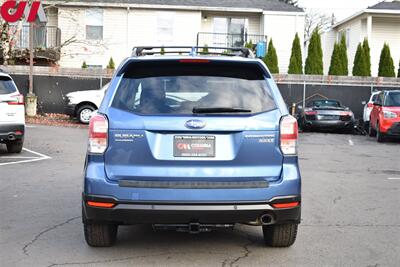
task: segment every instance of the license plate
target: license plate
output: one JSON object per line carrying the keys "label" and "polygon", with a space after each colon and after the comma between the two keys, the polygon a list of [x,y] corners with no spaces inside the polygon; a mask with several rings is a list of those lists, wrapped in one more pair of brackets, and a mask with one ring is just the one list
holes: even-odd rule
{"label": "license plate", "polygon": [[323,120],[339,120],[340,117],[335,115],[322,115],[321,118]]}
{"label": "license plate", "polygon": [[196,136],[182,135],[174,136],[174,145],[173,149],[174,157],[215,157],[215,136]]}

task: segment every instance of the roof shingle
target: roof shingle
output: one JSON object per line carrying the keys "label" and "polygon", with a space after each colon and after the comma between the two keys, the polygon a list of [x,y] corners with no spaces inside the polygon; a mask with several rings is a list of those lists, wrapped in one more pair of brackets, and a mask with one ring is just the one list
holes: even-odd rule
{"label": "roof shingle", "polygon": [[381,9],[392,10],[400,10],[400,1],[395,1],[391,2],[381,2],[373,6],[369,7],[367,8],[369,9],[378,9],[383,10]]}
{"label": "roof shingle", "polygon": [[[70,0],[65,3],[69,4],[75,2],[103,3],[128,4],[138,4],[159,5],[186,6],[211,7],[221,7],[244,8],[255,8],[270,11],[300,12],[304,11],[303,9],[283,2],[278,0]],[[51,0],[46,1],[51,3]]]}

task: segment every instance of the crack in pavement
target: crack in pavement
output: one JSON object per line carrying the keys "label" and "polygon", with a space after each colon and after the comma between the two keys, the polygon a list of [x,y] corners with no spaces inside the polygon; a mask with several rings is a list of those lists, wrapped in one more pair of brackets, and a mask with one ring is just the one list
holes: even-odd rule
{"label": "crack in pavement", "polygon": [[242,260],[248,257],[251,252],[250,248],[248,247],[255,243],[250,237],[251,236],[247,234],[247,239],[250,241],[242,246],[244,253],[240,256],[232,260],[228,263],[229,259],[226,259],[223,261],[221,266],[224,267],[228,266],[233,267],[235,263],[236,265],[234,266],[239,266],[237,263]]}
{"label": "crack in pavement", "polygon": [[86,265],[93,264],[110,263],[117,262],[126,261],[139,258],[155,257],[160,256],[166,256],[171,254],[169,252],[165,252],[163,253],[153,254],[145,255],[141,255],[128,257],[122,258],[109,259],[93,261],[79,262],[73,262],[57,263],[53,263],[47,266],[48,267],[62,266],[73,265]]}
{"label": "crack in pavement", "polygon": [[22,249],[23,253],[29,257],[28,248],[32,245],[43,235],[57,228],[69,223],[74,220],[75,220],[82,217],[81,216],[77,216],[72,218],[71,218],[63,222],[52,226],[42,231],[36,235],[34,237],[31,241],[24,245],[24,246]]}

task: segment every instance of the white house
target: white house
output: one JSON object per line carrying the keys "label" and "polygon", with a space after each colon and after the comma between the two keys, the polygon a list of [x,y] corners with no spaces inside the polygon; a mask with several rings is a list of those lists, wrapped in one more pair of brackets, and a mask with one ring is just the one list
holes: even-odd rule
{"label": "white house", "polygon": [[81,67],[84,60],[89,66],[106,67],[111,56],[117,64],[126,57],[130,55],[134,46],[151,45],[186,45],[231,46],[243,45],[247,41],[257,42],[272,38],[278,54],[280,69],[283,74],[287,71],[291,50],[292,41],[296,32],[303,38],[305,13],[301,9],[277,0],[229,1],[225,0],[89,0],[45,0],[48,19],[48,26],[58,27],[61,32],[61,44],[66,42],[71,43],[62,47],[60,65],[64,67]]}
{"label": "white house", "polygon": [[389,44],[396,69],[397,70],[400,58],[400,1],[395,1],[391,2],[381,2],[357,13],[334,25],[331,30],[324,33],[322,37],[322,42],[324,57],[324,71],[327,75],[329,69],[334,43],[339,40],[342,34],[346,35],[349,63],[349,73],[351,73],[353,67],[353,63],[358,44],[366,38],[368,39],[371,51],[371,70],[373,76],[377,76],[380,56],[381,51],[385,42]]}

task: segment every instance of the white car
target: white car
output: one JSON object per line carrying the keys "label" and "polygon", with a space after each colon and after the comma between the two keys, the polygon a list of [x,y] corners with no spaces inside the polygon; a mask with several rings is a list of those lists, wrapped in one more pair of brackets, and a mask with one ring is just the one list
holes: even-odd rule
{"label": "white car", "polygon": [[363,101],[362,104],[364,104],[363,118],[364,124],[365,129],[368,130],[370,117],[370,114],[372,110],[373,106],[373,104],[377,98],[380,92],[381,91],[377,91],[372,93],[368,102]]}
{"label": "white car", "polygon": [[25,132],[25,115],[24,98],[22,94],[20,94],[12,78],[7,74],[0,71],[0,143],[4,143],[7,147],[7,151],[10,153],[19,153],[22,151]]}
{"label": "white car", "polygon": [[103,99],[105,92],[109,85],[108,83],[98,90],[91,90],[79,91],[68,93],[64,99],[66,100],[65,107],[65,113],[72,117],[76,117],[80,122],[84,124],[88,124],[93,112],[98,109]]}

